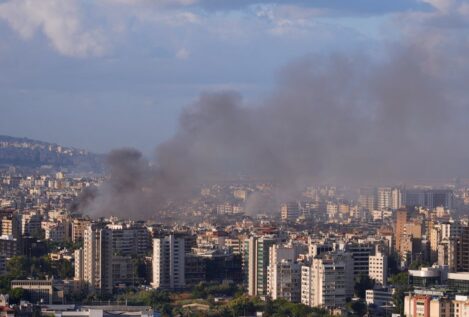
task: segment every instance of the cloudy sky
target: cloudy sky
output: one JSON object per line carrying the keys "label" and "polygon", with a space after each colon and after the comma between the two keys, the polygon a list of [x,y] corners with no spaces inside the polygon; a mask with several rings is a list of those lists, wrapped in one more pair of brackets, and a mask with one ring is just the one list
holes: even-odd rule
{"label": "cloudy sky", "polygon": [[457,44],[447,49],[464,50],[469,47],[469,0],[280,0],[276,1],[224,0],[0,0],[0,134],[27,137],[103,152],[117,147],[132,146],[148,153],[174,133],[181,110],[199,97],[200,93],[227,89],[239,91],[247,104],[260,102],[272,89],[282,68],[292,61],[310,54],[354,53],[364,51],[379,58],[391,43],[407,40],[414,34],[422,47],[438,55],[449,39]]}

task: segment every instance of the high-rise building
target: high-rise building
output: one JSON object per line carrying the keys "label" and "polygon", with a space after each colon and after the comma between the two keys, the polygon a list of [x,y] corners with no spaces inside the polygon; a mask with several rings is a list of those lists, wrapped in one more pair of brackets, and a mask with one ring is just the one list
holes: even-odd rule
{"label": "high-rise building", "polygon": [[375,245],[371,244],[357,243],[349,243],[345,246],[345,250],[350,254],[352,259],[353,275],[357,278],[361,276],[366,276],[369,272],[369,259],[370,255],[374,253]]}
{"label": "high-rise building", "polygon": [[112,230],[113,240],[113,249],[116,254],[123,256],[142,256],[146,254],[150,250],[150,246],[151,242],[150,235],[148,231],[144,226],[133,224],[114,224],[112,225],[108,225],[107,227]]}
{"label": "high-rise building", "polygon": [[173,235],[153,239],[153,253],[152,262],[153,280],[152,285],[154,288],[169,289],[181,289],[186,286],[185,279],[185,238]]}
{"label": "high-rise building", "polygon": [[276,245],[270,247],[269,253],[268,280],[268,286],[267,293],[273,300],[281,298],[294,302],[300,302],[301,275],[301,268],[299,264],[295,262],[296,258],[295,253],[296,253],[294,247],[287,247]]}
{"label": "high-rise building", "polygon": [[445,238],[440,241],[437,246],[437,261],[439,265],[447,265],[450,272],[469,272],[469,226],[461,226],[457,224],[457,230],[451,230],[449,237],[445,234]]}
{"label": "high-rise building", "polygon": [[375,283],[379,286],[385,287],[387,284],[388,268],[387,257],[384,253],[377,249],[376,254],[369,257],[369,271],[368,275],[371,279],[375,280]]}
{"label": "high-rise building", "polygon": [[404,234],[404,228],[407,222],[408,216],[408,214],[407,209],[402,208],[404,209],[398,209],[396,213],[395,235],[395,248],[397,252],[400,252],[401,242],[402,235]]}
{"label": "high-rise building", "polygon": [[7,273],[6,268],[6,264],[7,260],[6,256],[0,254],[0,275],[2,275],[2,276]]}
{"label": "high-rise building", "polygon": [[457,272],[469,272],[469,226],[462,226],[460,229],[460,234],[456,241],[457,241],[456,250],[456,266]]}
{"label": "high-rise building", "polygon": [[225,246],[230,249],[233,254],[241,254],[242,246],[242,242],[240,239],[230,238],[225,238]]}
{"label": "high-rise building", "polygon": [[428,234],[430,245],[430,262],[433,263],[437,261],[438,259],[438,248],[441,243],[443,239],[442,234],[442,229],[440,225],[431,225],[430,223],[429,227]]}
{"label": "high-rise building", "polygon": [[391,194],[391,209],[396,210],[402,207],[403,206],[402,201],[402,193],[400,188],[393,188]]}
{"label": "high-rise building", "polygon": [[72,222],[72,229],[71,238],[74,243],[82,240],[84,235],[84,231],[88,228],[91,223],[91,221],[87,219],[74,219]]}
{"label": "high-rise building", "polygon": [[16,214],[12,214],[8,216],[4,216],[0,221],[1,221],[1,235],[4,235],[11,236],[14,238],[19,239],[21,236],[21,225],[18,217]]}
{"label": "high-rise building", "polygon": [[2,235],[4,236],[0,236],[0,256],[3,256],[7,258],[10,258],[19,254],[18,240],[10,236]]}
{"label": "high-rise building", "polygon": [[136,280],[134,269],[134,264],[131,256],[113,255],[112,260],[112,280],[115,285],[130,285],[135,286]]}
{"label": "high-rise building", "polygon": [[311,265],[306,265],[302,266],[301,279],[301,302],[306,305],[313,307],[334,308],[343,307],[346,302],[346,298],[353,296],[353,275],[350,254],[343,252],[336,252],[334,253],[326,253],[317,258],[313,259]]}
{"label": "high-rise building", "polygon": [[453,194],[452,190],[446,189],[408,189],[403,192],[402,198],[404,206],[410,207],[421,206],[429,209],[433,209],[440,206],[444,207],[446,209],[451,209],[453,202]]}
{"label": "high-rise building", "polygon": [[244,251],[244,268],[246,275],[248,294],[252,296],[263,296],[267,295],[267,270],[269,263],[269,249],[275,242],[275,238],[268,236],[264,236],[260,237],[251,237],[245,240]]}
{"label": "high-rise building", "polygon": [[29,236],[40,237],[41,233],[41,225],[42,217],[41,215],[34,212],[27,212],[22,215],[21,223],[21,227],[22,235],[25,236]]}
{"label": "high-rise building", "polygon": [[293,222],[297,220],[300,214],[299,206],[298,202],[290,202],[282,204],[281,209],[281,217],[282,221],[289,221]]}
{"label": "high-rise building", "polygon": [[81,248],[74,251],[74,280],[75,280],[82,283],[84,282],[84,252],[83,248]]}
{"label": "high-rise building", "polygon": [[359,191],[359,197],[358,202],[360,206],[368,210],[368,211],[372,211],[376,209],[377,207],[377,193],[375,188],[361,188]]}
{"label": "high-rise building", "polygon": [[447,266],[449,272],[457,272],[457,260],[456,256],[457,246],[457,241],[454,239],[449,239],[447,240],[443,240],[438,246],[438,258],[437,262],[439,266]]}
{"label": "high-rise building", "polygon": [[112,293],[113,288],[112,271],[112,261],[113,257],[112,242],[112,231],[97,224],[91,224],[84,232],[83,257],[83,271],[79,270],[79,275],[83,275],[83,281],[88,288],[90,292],[102,293]]}
{"label": "high-rise building", "polygon": [[324,242],[318,243],[320,242],[309,241],[308,252],[309,256],[314,257],[315,257],[323,253],[332,251],[334,248],[333,244],[332,243]]}
{"label": "high-rise building", "polygon": [[62,241],[68,241],[69,236],[67,235],[70,233],[69,228],[69,222],[49,221],[44,221],[41,223],[41,227],[44,233],[44,238],[47,240],[59,242]]}
{"label": "high-rise building", "polygon": [[380,187],[377,192],[378,196],[377,206],[378,210],[389,209],[391,208],[392,204],[392,190],[394,190],[390,187]]}
{"label": "high-rise building", "polygon": [[377,206],[378,210],[389,209],[395,210],[402,207],[402,198],[401,191],[399,188],[395,187],[396,188],[390,187],[379,187],[377,193]]}
{"label": "high-rise building", "polygon": [[404,234],[420,239],[423,237],[424,233],[424,227],[422,224],[419,220],[416,219],[412,221],[408,221],[404,226]]}
{"label": "high-rise building", "polygon": [[335,219],[337,217],[338,213],[338,203],[328,202],[326,206],[326,210],[327,216],[330,221]]}

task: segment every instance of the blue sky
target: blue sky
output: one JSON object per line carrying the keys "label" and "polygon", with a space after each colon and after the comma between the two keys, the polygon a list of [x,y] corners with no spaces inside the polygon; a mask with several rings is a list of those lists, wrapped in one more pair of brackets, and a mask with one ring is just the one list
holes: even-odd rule
{"label": "blue sky", "polygon": [[196,99],[201,92],[227,89],[239,91],[247,104],[256,104],[269,94],[282,67],[296,59],[309,54],[328,54],[366,51],[378,57],[390,42],[397,41],[418,29],[427,28],[434,34],[459,34],[447,24],[459,20],[464,30],[469,13],[468,0],[329,0],[291,1],[201,0],[7,0],[0,3],[0,134],[29,137],[102,152],[118,147],[131,146],[148,153],[174,133],[181,110]]}

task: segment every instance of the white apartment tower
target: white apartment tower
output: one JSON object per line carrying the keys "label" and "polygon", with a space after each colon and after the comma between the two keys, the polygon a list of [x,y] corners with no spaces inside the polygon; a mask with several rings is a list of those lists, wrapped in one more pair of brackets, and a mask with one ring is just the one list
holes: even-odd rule
{"label": "white apartment tower", "polygon": [[87,285],[90,292],[107,293],[112,293],[113,286],[112,275],[112,260],[113,256],[112,247],[112,231],[108,229],[100,227],[96,225],[89,225],[84,232],[84,243],[82,253],[78,251],[74,254],[79,256],[79,264],[83,268],[75,268],[75,278],[81,280]]}
{"label": "white apartment tower", "polygon": [[350,254],[342,252],[336,253],[327,253],[313,259],[311,265],[306,265],[302,266],[301,277],[301,303],[312,307],[335,308],[344,306],[346,302],[346,298],[353,296],[353,281],[352,260]]}
{"label": "white apartment tower", "polygon": [[388,260],[387,255],[382,252],[377,250],[375,255],[371,255],[369,258],[369,272],[368,274],[369,278],[375,280],[375,283],[379,286],[385,287],[387,283],[388,270],[388,266],[387,261]]}
{"label": "white apartment tower", "polygon": [[180,289],[185,287],[185,241],[183,237],[178,237],[174,235],[169,235],[169,236],[153,239],[153,253],[152,262],[153,280],[152,285],[154,288],[169,289]]}
{"label": "white apartment tower", "polygon": [[285,247],[277,245],[270,246],[269,255],[268,277],[267,282],[267,293],[273,300],[283,298],[292,302],[300,302],[301,273],[301,268],[299,264],[295,262],[296,257],[295,254],[295,249],[292,247]]}
{"label": "white apartment tower", "polygon": [[387,187],[382,187],[378,188],[378,197],[377,206],[378,210],[388,209],[392,209],[395,210],[401,207],[402,203],[402,201],[401,192],[399,188]]}
{"label": "white apartment tower", "polygon": [[74,280],[83,282],[84,280],[84,267],[83,258],[84,250],[81,248],[74,251]]}
{"label": "white apartment tower", "polygon": [[402,201],[402,193],[400,189],[398,188],[393,188],[391,194],[392,199],[391,202],[391,209],[396,210],[402,207],[403,206]]}
{"label": "white apartment tower", "polygon": [[377,206],[378,210],[381,210],[391,208],[392,202],[392,188],[390,187],[382,187],[378,188],[378,199]]}

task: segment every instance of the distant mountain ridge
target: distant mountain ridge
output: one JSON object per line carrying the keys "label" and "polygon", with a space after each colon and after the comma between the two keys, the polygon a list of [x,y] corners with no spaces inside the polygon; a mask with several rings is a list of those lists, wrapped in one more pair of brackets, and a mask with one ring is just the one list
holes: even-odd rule
{"label": "distant mountain ridge", "polygon": [[68,147],[52,143],[24,138],[0,135],[0,165],[36,168],[44,166],[51,166],[55,168],[65,168],[73,170],[92,171],[98,172],[103,170],[104,155],[92,153],[86,150]]}

